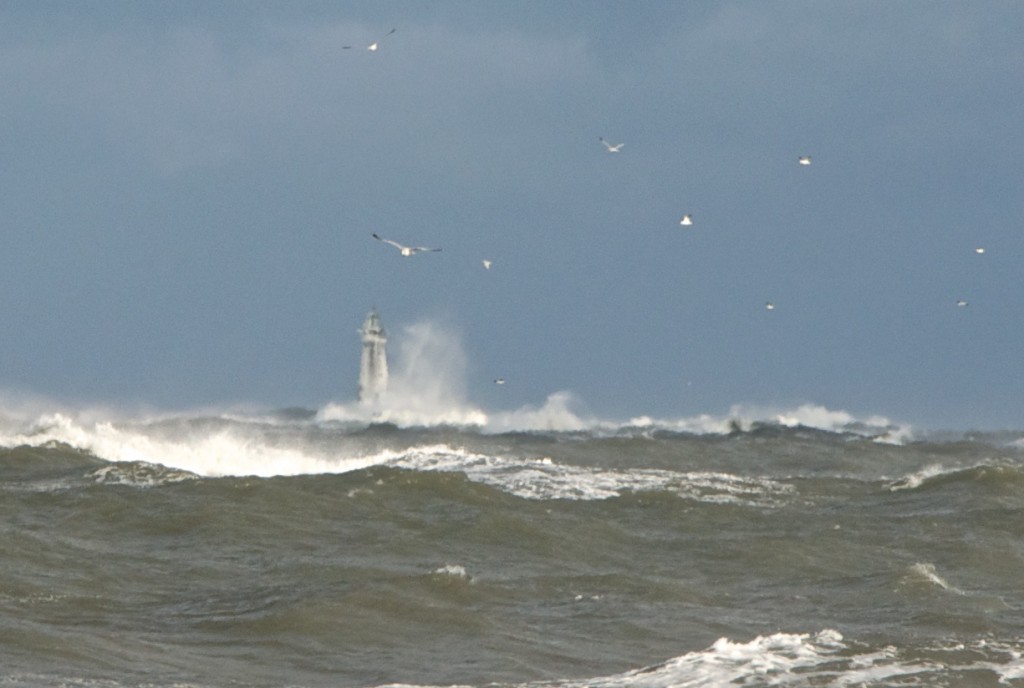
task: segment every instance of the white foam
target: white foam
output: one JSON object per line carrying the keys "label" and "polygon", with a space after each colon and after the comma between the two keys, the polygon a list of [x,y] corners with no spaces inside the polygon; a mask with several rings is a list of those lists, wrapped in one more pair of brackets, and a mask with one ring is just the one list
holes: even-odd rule
{"label": "white foam", "polygon": [[148,463],[134,463],[126,464],[114,463],[99,468],[90,473],[89,477],[97,483],[104,484],[116,484],[137,487],[152,487],[165,484],[197,479],[196,475],[191,472],[165,468],[161,466]]}
{"label": "white foam", "polygon": [[892,648],[851,655],[839,632],[832,630],[825,630],[813,635],[782,633],[758,637],[746,643],[721,638],[706,650],[683,655],[658,666],[601,678],[559,683],[565,688],[642,688],[713,687],[731,685],[864,685],[902,676],[912,676],[921,672],[923,665],[898,661]]}
{"label": "white foam", "polygon": [[61,413],[41,417],[27,432],[0,436],[0,446],[65,444],[111,462],[136,462],[172,467],[207,477],[253,475],[263,477],[271,476],[346,472],[380,463],[382,457],[336,456],[328,448],[320,451],[301,447],[275,446],[240,426],[214,429],[203,432],[186,432],[170,437],[152,431],[149,425],[117,424],[105,421],[90,423],[82,422]]}
{"label": "white foam", "polygon": [[[710,503],[733,503],[769,506],[795,492],[793,486],[764,478],[751,478],[716,472],[679,472],[655,469],[604,469],[556,463],[547,457],[493,456],[442,443],[417,445],[409,448],[363,451],[356,449],[342,451],[335,442],[307,443],[301,434],[290,439],[270,441],[256,424],[213,424],[197,430],[185,424],[172,430],[153,424],[117,424],[105,421],[88,424],[60,413],[44,416],[22,433],[0,436],[0,446],[65,444],[117,464],[139,464],[132,469],[101,467],[90,476],[99,482],[147,486],[185,479],[181,471],[205,477],[236,476],[268,477],[313,474],[337,474],[379,465],[387,465],[411,470],[460,472],[472,480],[526,499],[602,500],[630,492],[671,491],[686,499]],[[172,470],[155,470],[152,466],[162,466]]]}
{"label": "white foam", "polygon": [[730,408],[730,416],[738,421],[743,428],[748,428],[759,422],[776,423],[788,428],[804,427],[838,433],[847,432],[866,435],[883,442],[900,442],[911,436],[912,432],[911,428],[894,424],[887,418],[877,415],[859,418],[843,410],[836,410],[813,404],[804,404],[791,409],[775,409],[737,405]]}
{"label": "white foam", "polygon": [[975,643],[971,649],[983,652],[987,655],[993,654],[1000,655],[1004,663],[986,662],[981,664],[998,675],[1000,683],[1010,685],[1012,681],[1024,679],[1024,662],[1022,649],[1018,646],[998,641],[983,639]]}
{"label": "white foam", "polygon": [[453,580],[459,580],[469,582],[473,582],[471,577],[464,566],[456,564],[447,564],[434,570],[432,575]]}
{"label": "white foam", "polygon": [[763,478],[748,478],[725,473],[703,472],[686,473],[656,469],[606,469],[560,464],[546,457],[528,458],[489,456],[443,445],[417,447],[390,461],[390,465],[422,471],[443,471],[462,472],[470,480],[488,485],[526,499],[602,500],[633,492],[668,491],[687,499],[708,503],[726,503],[771,506],[796,492],[791,485]]}
{"label": "white foam", "polygon": [[390,423],[402,428],[448,426],[464,428],[484,428],[488,422],[488,415],[479,409],[463,405],[458,406],[433,408],[428,405],[418,403],[406,406],[396,402],[393,406],[369,407],[356,403],[345,404],[329,403],[317,411],[316,419],[321,422],[339,422],[364,424],[375,423]]}
{"label": "white foam", "polygon": [[881,443],[901,444],[913,438],[916,432],[909,426],[894,423],[884,416],[874,415],[861,418],[842,410],[833,410],[819,405],[807,404],[788,409],[778,409],[740,405],[733,405],[724,415],[707,414],[673,419],[639,415],[624,421],[601,419],[583,414],[575,409],[582,404],[575,395],[568,391],[561,391],[550,395],[541,407],[526,406],[514,411],[488,414],[482,429],[491,432],[516,431],[594,431],[611,432],[663,430],[704,435],[724,435],[738,430],[749,431],[759,424],[777,425],[789,428],[804,427],[839,433],[851,433],[864,436]]}
{"label": "white foam", "polygon": [[[932,657],[913,660],[905,659],[897,648],[890,646],[869,650],[854,643],[848,643],[838,631],[828,629],[815,634],[776,633],[741,643],[722,637],[706,650],[688,653],[656,666],[603,677],[520,684],[517,688],[715,688],[722,686],[805,686],[946,685],[951,677],[964,672],[995,673],[1000,684],[1009,685],[1024,677],[1019,645],[983,640],[965,646],[933,648]],[[983,654],[991,660],[965,663],[936,661],[935,656],[951,650],[961,660],[964,648]],[[428,688],[404,684],[390,684],[378,688]],[[986,674],[980,681],[987,685],[992,679]]]}
{"label": "white foam", "polygon": [[451,399],[442,401],[432,394],[424,395],[389,391],[380,405],[372,406],[355,403],[328,403],[317,412],[316,419],[322,422],[390,423],[400,427],[423,427],[450,426],[475,429],[490,433],[542,431],[549,432],[571,432],[599,428],[615,428],[618,424],[582,418],[571,407],[578,402],[572,393],[565,391],[552,393],[540,407],[526,405],[516,410],[488,413],[469,404]]}
{"label": "white foam", "polygon": [[721,415],[707,414],[677,419],[656,419],[646,415],[633,418],[622,426],[643,429],[661,429],[670,431],[712,435],[728,434],[737,430],[750,431],[759,424],[774,425],[790,428],[803,427],[838,433],[850,433],[866,437],[880,443],[901,444],[915,437],[915,431],[911,426],[895,424],[885,417],[876,415],[860,418],[843,410],[833,410],[819,405],[806,404],[787,409],[741,405],[733,405],[727,413]]}

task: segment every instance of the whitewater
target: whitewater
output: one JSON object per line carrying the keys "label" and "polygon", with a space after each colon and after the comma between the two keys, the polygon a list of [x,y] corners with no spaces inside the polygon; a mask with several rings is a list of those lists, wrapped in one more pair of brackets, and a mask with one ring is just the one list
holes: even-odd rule
{"label": "whitewater", "polygon": [[489,413],[460,402],[431,414],[428,403],[385,409],[333,402],[317,409],[229,410],[141,413],[9,403],[0,410],[0,483],[4,552],[0,585],[0,686],[652,686],[1024,686],[1024,591],[1019,584],[1024,557],[1024,432],[940,433],[810,405],[780,411],[740,407],[690,418],[605,420],[580,414],[571,393],[556,393],[535,407]]}
{"label": "whitewater", "polygon": [[580,417],[573,409],[573,394],[563,391],[551,395],[542,406],[489,414],[477,408],[458,406],[431,410],[418,399],[414,404],[380,409],[362,405],[329,403],[319,410],[289,409],[278,411],[206,411],[132,415],[124,412],[67,409],[36,415],[21,409],[0,410],[0,446],[61,444],[87,451],[110,462],[137,462],[164,465],[208,477],[253,475],[263,477],[344,472],[397,461],[401,456],[389,450],[375,454],[356,449],[349,453],[339,451],[337,440],[354,430],[374,426],[413,429],[449,429],[485,436],[515,433],[584,433],[595,437],[646,436],[656,432],[722,435],[766,425],[812,428],[830,432],[855,434],[882,443],[900,443],[913,436],[913,430],[877,416],[860,421],[847,413],[810,405],[779,413],[736,406],[723,416],[706,415],[672,420],[655,420],[644,415],[621,422]]}

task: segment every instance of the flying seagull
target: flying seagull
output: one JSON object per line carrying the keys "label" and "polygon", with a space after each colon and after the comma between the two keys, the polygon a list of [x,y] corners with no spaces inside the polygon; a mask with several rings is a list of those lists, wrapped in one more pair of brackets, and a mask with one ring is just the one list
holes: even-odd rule
{"label": "flying seagull", "polygon": [[985,248],[983,247],[977,247],[975,250],[976,253],[980,255],[985,253]]}
{"label": "flying seagull", "polygon": [[812,160],[810,156],[805,155],[798,158],[798,162],[800,165],[807,166],[811,165]]}
{"label": "flying seagull", "polygon": [[487,259],[483,259],[482,262],[483,267],[488,270],[491,268],[492,262],[491,260]]}
{"label": "flying seagull", "polygon": [[[383,38],[379,39],[366,48],[368,50],[374,52],[378,50],[380,40],[383,40]],[[383,36],[385,37],[395,33],[396,29],[394,28]],[[342,49],[350,49],[353,47],[350,45],[342,46]]]}
{"label": "flying seagull", "polygon": [[962,308],[967,306],[968,302],[967,301],[963,299],[959,299],[956,303],[957,306]]}
{"label": "flying seagull", "polygon": [[614,144],[616,145],[611,144],[600,136],[599,139],[610,153],[618,153],[625,143]]}
{"label": "flying seagull", "polygon": [[771,311],[775,309],[774,303],[770,302],[766,302],[765,307],[766,310]]}
{"label": "flying seagull", "polygon": [[[367,50],[372,51],[377,51],[379,47],[379,41],[384,39],[382,38],[368,46]],[[384,37],[390,36],[391,34],[395,33],[396,29],[394,28],[387,33]]]}
{"label": "flying seagull", "polygon": [[693,221],[692,216],[689,214],[685,214],[680,221],[680,226],[693,226]]}
{"label": "flying seagull", "polygon": [[424,252],[435,252],[442,250],[439,248],[411,247],[403,245],[391,240],[383,238],[375,233],[372,233],[373,238],[398,248],[402,256],[411,256],[417,253]]}
{"label": "flying seagull", "polygon": [[504,385],[506,381],[505,380],[504,378],[497,378],[494,380],[494,384],[499,385]]}

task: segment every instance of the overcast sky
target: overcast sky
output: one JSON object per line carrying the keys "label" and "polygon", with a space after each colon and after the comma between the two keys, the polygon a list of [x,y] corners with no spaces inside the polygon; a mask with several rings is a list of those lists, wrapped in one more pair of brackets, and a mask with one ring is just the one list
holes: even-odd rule
{"label": "overcast sky", "polygon": [[[602,418],[677,417],[726,412],[734,403],[783,408],[808,403],[937,428],[1024,428],[1024,2],[710,2],[147,2],[11,0],[0,5],[0,194],[3,249],[0,253],[0,389],[80,402],[182,407],[239,403],[311,407],[355,397],[362,320],[375,305],[396,348],[408,328],[430,323],[462,345],[466,397],[486,409],[512,409],[569,390],[583,409]],[[407,258],[371,237],[374,232],[403,243],[444,249]],[[609,154],[598,138],[625,145]]]}

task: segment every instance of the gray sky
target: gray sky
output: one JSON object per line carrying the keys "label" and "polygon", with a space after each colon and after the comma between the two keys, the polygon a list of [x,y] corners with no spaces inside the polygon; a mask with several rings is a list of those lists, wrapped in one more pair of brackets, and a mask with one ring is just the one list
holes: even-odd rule
{"label": "gray sky", "polygon": [[[724,412],[736,403],[786,408],[809,403],[933,427],[1021,428],[1024,393],[1024,239],[1024,3],[1006,2],[52,2],[25,0],[0,5],[0,196],[4,244],[0,260],[0,389],[84,402],[175,407],[246,402],[265,406],[316,405],[355,398],[361,320],[376,305],[395,342],[409,326],[430,321],[462,344],[465,396],[486,409],[513,409],[566,389],[593,415],[677,417]],[[409,244],[442,247],[444,251],[406,258],[370,237],[373,232]],[[608,154],[598,137],[626,145]]]}

